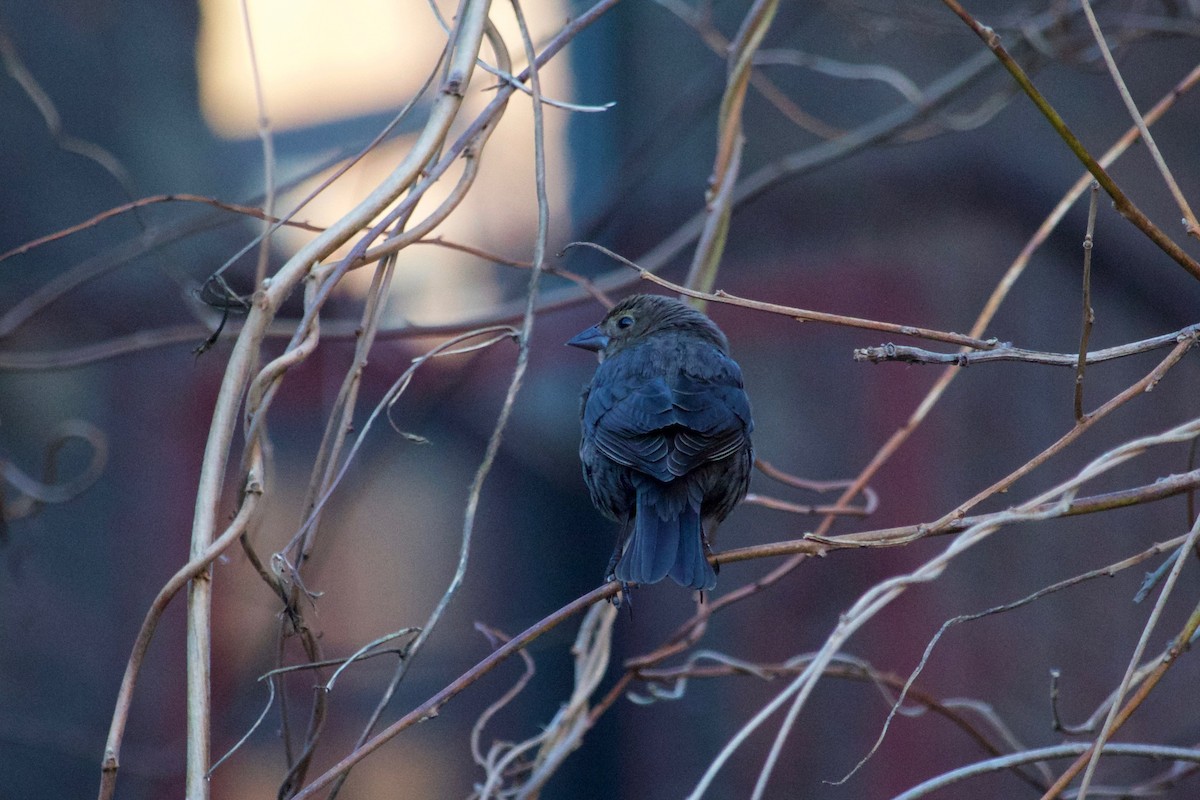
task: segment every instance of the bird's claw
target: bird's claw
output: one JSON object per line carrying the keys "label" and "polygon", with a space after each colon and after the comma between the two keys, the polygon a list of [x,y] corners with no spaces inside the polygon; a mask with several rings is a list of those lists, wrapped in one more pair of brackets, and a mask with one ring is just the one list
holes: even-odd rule
{"label": "bird's claw", "polygon": [[[632,590],[633,586],[629,583],[624,581],[619,581],[620,586],[620,590],[609,598],[609,600],[615,608],[619,609],[623,605],[627,606],[632,616],[633,600]],[[618,580],[611,569],[605,577],[605,583],[610,583]]]}
{"label": "bird's claw", "polygon": [[706,557],[711,559],[711,563],[714,573],[719,575],[720,569],[720,562],[714,558],[714,554],[709,542],[707,535],[702,533],[702,544],[704,553]]}

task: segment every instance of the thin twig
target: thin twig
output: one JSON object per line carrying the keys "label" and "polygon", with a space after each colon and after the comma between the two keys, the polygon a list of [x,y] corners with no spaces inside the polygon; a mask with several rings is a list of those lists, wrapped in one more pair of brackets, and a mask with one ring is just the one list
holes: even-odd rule
{"label": "thin twig", "polygon": [[[743,561],[794,554],[823,555],[832,550],[901,546],[924,537],[952,535],[981,524],[1002,521],[1005,511],[988,514],[968,516],[942,526],[932,522],[829,536],[806,534],[803,538],[720,551],[713,556],[722,565]],[[1165,477],[1143,486],[1075,499],[1066,507],[1047,505],[1034,511],[1041,513],[1058,512],[1055,516],[1066,517],[1098,513],[1157,501],[1195,491],[1200,485],[1200,469]]]}
{"label": "thin twig", "polygon": [[[627,671],[593,713],[594,720],[618,698],[621,690],[633,677],[632,669],[658,663],[689,646],[702,636],[712,615],[766,589],[798,567],[807,557],[825,553],[809,540],[790,550],[791,557],[764,576],[698,609],[696,615],[681,625],[653,652],[627,661]],[[1058,203],[1018,254],[994,289],[971,329],[972,336],[981,336],[1038,248],[1044,243],[1091,181],[1090,174],[1085,173]],[[959,373],[955,367],[947,367],[903,425],[895,431],[877,451],[855,481],[839,498],[838,505],[848,503],[895,454],[925,419]],[[1161,99],[1147,116],[1148,123],[1156,121],[1200,81],[1200,64]],[[1138,138],[1137,128],[1130,128],[1102,157],[1102,163],[1111,164]],[[926,526],[914,526],[901,535],[919,537],[932,532]],[[814,539],[825,534],[836,518],[828,515],[817,529]],[[722,558],[729,558],[731,554],[722,554]]]}
{"label": "thin twig", "polygon": [[[470,749],[475,762],[487,770],[490,783],[501,771],[498,765],[493,763],[492,759],[484,756],[480,744],[483,730],[492,717],[515,699],[524,689],[536,673],[535,663],[526,650],[520,650],[520,654],[525,668],[518,680],[482,712],[472,727],[470,735]],[[511,640],[512,636],[478,622],[474,626],[488,638],[493,648]],[[480,797],[485,798],[489,796],[486,785],[479,793]]]}
{"label": "thin twig", "polygon": [[213,561],[239,538],[255,513],[263,488],[256,474],[252,472],[247,476],[241,508],[227,529],[212,541],[207,549],[189,560],[159,591],[147,612],[133,646],[117,697],[104,753],[98,797],[102,800],[110,800],[115,789],[120,760],[120,750],[137,680],[147,651],[161,616],[173,597],[199,574],[209,569]]}
{"label": "thin twig", "polygon": [[[1116,730],[1115,721],[1118,711],[1118,706],[1130,687],[1135,673],[1152,634],[1178,579],[1187,555],[1191,551],[1200,535],[1200,520],[1192,528],[1187,540],[1181,545],[1173,567],[1165,582],[1132,654],[1108,715],[1093,746],[1078,794],[1078,800],[1086,800],[1087,792],[1092,780],[1105,744]],[[1186,644],[1191,635],[1190,630],[1179,637],[1182,644]]]}
{"label": "thin twig", "polygon": [[[511,258],[471,245],[450,241],[440,237],[420,239],[411,243],[418,245],[434,245],[470,254],[495,263],[522,269],[532,269],[532,263]],[[593,281],[563,267],[547,264],[542,268],[546,274],[558,276],[567,279],[588,293],[604,307],[614,306],[614,301],[598,288]],[[539,303],[539,311],[544,309],[545,303]]]}
{"label": "thin twig", "polygon": [[1125,105],[1138,129],[1151,157],[1163,178],[1182,215],[1185,232],[1192,237],[1200,238],[1200,223],[1166,163],[1123,78],[1096,19],[1090,0],[1081,0],[1082,9],[1099,48],[1102,58]]}
{"label": "thin twig", "polygon": [[[276,197],[275,176],[275,156],[274,139],[266,105],[250,16],[248,0],[239,2],[246,42],[257,112],[256,129],[262,145],[264,196],[263,208],[265,217],[273,215]],[[270,221],[264,221],[255,272],[254,287],[261,287],[267,272],[269,262],[271,239],[274,227]]]}
{"label": "thin twig", "polygon": [[842,506],[834,505],[809,505],[799,504],[757,493],[751,492],[744,497],[742,502],[748,504],[799,515],[833,515],[855,517],[863,517],[868,516],[873,512],[867,507]]}
{"label": "thin twig", "polygon": [[618,254],[595,243],[578,241],[564,245],[564,252],[576,247],[585,247],[594,249],[637,272],[642,279],[692,298],[708,301],[713,301],[789,317],[799,322],[814,321],[835,325],[888,332],[984,350],[997,346],[997,340],[984,340],[964,335],[907,325],[903,325],[803,309],[737,297],[721,290],[712,293],[696,290],[664,279]]}
{"label": "thin twig", "polygon": [[[1083,743],[1069,743],[1024,751],[980,762],[945,772],[893,798],[892,800],[917,800],[956,782],[1021,765],[1074,756],[1086,751],[1088,746]],[[1183,748],[1157,744],[1111,743],[1105,746],[1105,755],[1121,755],[1157,760],[1170,760],[1200,762],[1200,749]]]}
{"label": "thin twig", "polygon": [[[845,132],[804,111],[757,68],[751,72],[750,83],[758,92],[793,124],[823,139],[835,139]],[[730,43],[722,33],[712,24],[711,11],[707,3],[694,8],[681,0],[655,0],[658,4],[669,11],[694,30],[712,52],[723,58],[728,56]]]}
{"label": "thin twig", "polygon": [[270,711],[274,705],[276,694],[274,676],[268,676],[266,680],[269,692],[267,701],[262,711],[246,732],[235,744],[213,763],[205,775],[205,780],[211,780],[212,774],[244,745],[265,720]]}
{"label": "thin twig", "polygon": [[[220,758],[214,762],[207,777],[211,779],[212,774],[244,745],[261,725],[274,704],[276,695],[275,678],[279,676],[300,671],[320,669],[331,666],[339,667],[339,671],[353,663],[385,655],[394,655],[404,658],[405,648],[390,648],[368,652],[364,650],[375,646],[381,641],[386,641],[410,633],[413,629],[406,629],[385,636],[346,658],[342,659],[327,659],[320,662],[303,663],[274,668],[259,676],[258,681],[267,681],[269,688],[269,698],[264,710],[243,736]],[[327,683],[321,690],[328,691],[333,687]]]}
{"label": "thin twig", "polygon": [[8,73],[34,104],[42,118],[47,130],[57,146],[64,151],[76,154],[93,162],[110,175],[128,199],[136,196],[133,181],[128,171],[114,154],[100,145],[67,133],[63,124],[62,118],[53,101],[25,65],[16,47],[4,31],[0,28],[0,61]]}
{"label": "thin twig", "polygon": [[779,0],[756,0],[745,15],[739,31],[730,44],[728,77],[718,113],[718,134],[715,160],[705,195],[706,217],[685,283],[689,288],[707,293],[713,288],[724,247],[733,206],[733,194],[739,174],[744,143],[742,116],[746,92],[752,72],[754,55],[763,41],[777,11]]}
{"label": "thin twig", "polygon": [[913,105],[920,105],[924,100],[924,95],[913,81],[897,69],[881,64],[854,64],[793,49],[763,49],[754,56],[755,66],[778,65],[787,65],[809,69],[818,73],[841,79],[880,82],[892,88]]}
{"label": "thin twig", "polygon": [[[1176,637],[1154,669],[1141,684],[1138,690],[1115,716],[1110,713],[1111,729],[1114,733],[1141,704],[1183,652],[1188,648],[1191,639],[1200,627],[1200,606],[1196,606],[1181,632]],[[1063,774],[1044,796],[1041,800],[1054,800],[1087,765],[1091,763],[1095,750],[1095,743],[1087,746],[1081,755]],[[1113,744],[1109,743],[1105,749],[1112,748]]]}
{"label": "thin twig", "polygon": [[983,25],[956,0],[942,0],[945,4],[961,18],[984,43],[1004,66],[1067,145],[1111,197],[1118,212],[1133,224],[1170,257],[1194,277],[1200,279],[1200,265],[1175,242],[1158,228],[1122,191],[1101,164],[1096,161],[1069,128],[1059,114],[1037,89],[1024,71],[1003,46],[994,30]]}
{"label": "thin twig", "polygon": [[1015,601],[992,607],[983,611],[956,616],[944,622],[928,643],[917,665],[906,680],[890,710],[872,747],[838,783],[843,784],[864,765],[877,751],[884,741],[894,717],[899,711],[912,686],[923,672],[935,647],[949,629],[954,626],[1022,608],[1047,596],[1100,577],[1111,577],[1119,572],[1139,564],[1173,547],[1179,547],[1188,537],[1184,535],[1166,542],[1161,542],[1139,553],[1110,565],[1092,570],[1052,584]]}
{"label": "thin twig", "polygon": [[[879,582],[868,590],[844,613],[808,669],[754,715],[729,741],[709,766],[689,797],[693,800],[700,798],[728,759],[767,718],[789,701],[790,705],[756,783],[755,796],[761,796],[782,749],[782,745],[829,661],[840,650],[851,635],[909,588],[938,579],[958,555],[987,538],[1009,520],[1043,518],[1060,513],[1060,508],[1067,507],[1083,483],[1146,451],[1150,447],[1190,440],[1200,434],[1200,420],[1194,420],[1160,434],[1128,442],[1094,460],[1072,478],[985,523],[973,526],[957,536],[947,548],[912,572]],[[1194,340],[1177,348],[1176,359],[1164,361],[1164,366],[1174,365]],[[1053,505],[1049,511],[1040,510],[1048,503]],[[946,520],[956,518],[953,513],[942,518]],[[1024,466],[1013,475],[1023,474]],[[1086,427],[1080,423],[1075,430]]]}
{"label": "thin twig", "polygon": [[395,736],[414,725],[437,716],[442,706],[510,657],[550,630],[596,603],[616,595],[620,588],[617,582],[609,582],[564,606],[503,645],[416,708],[357,748],[299,792],[293,800],[312,800],[315,794]]}
{"label": "thin twig", "polygon": [[1088,344],[1094,320],[1094,313],[1091,303],[1091,266],[1099,184],[1093,181],[1090,196],[1087,224],[1083,245],[1082,308],[1081,332],[1075,379],[1074,404],[1074,413],[1076,421],[1082,421],[1084,416],[1083,403],[1083,386],[1085,370],[1087,363]]}
{"label": "thin twig", "polygon": [[[1044,365],[1079,368],[1080,353],[1055,353],[1017,348],[1007,344],[1000,345],[990,351],[973,352],[943,353],[889,343],[881,346],[855,349],[853,356],[856,361],[869,361],[873,363],[894,362],[917,364],[940,364],[964,367],[977,364],[1012,361]],[[1137,355],[1177,344],[1181,340],[1200,332],[1200,322],[1185,327],[1173,332],[1130,343],[1088,352],[1082,362],[1089,365]],[[1076,419],[1083,420],[1080,414]]]}
{"label": "thin twig", "polygon": [[195,203],[273,223],[319,233],[324,228],[303,221],[287,220],[272,216],[262,208],[223,201],[216,198],[184,193],[172,193],[144,197],[108,209],[84,221],[44,236],[26,242],[0,254],[0,261],[24,254],[44,245],[63,239],[113,218],[147,206],[165,203]]}

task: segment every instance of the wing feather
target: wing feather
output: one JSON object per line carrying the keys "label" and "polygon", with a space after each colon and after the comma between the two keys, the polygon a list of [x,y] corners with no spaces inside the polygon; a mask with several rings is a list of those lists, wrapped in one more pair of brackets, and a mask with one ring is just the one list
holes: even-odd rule
{"label": "wing feather", "polygon": [[598,451],[609,458],[665,482],[688,473],[707,462],[723,460],[742,449],[753,427],[738,365],[714,346],[701,346],[689,358],[673,360],[688,365],[666,374],[646,374],[656,363],[634,347],[600,364],[584,409],[584,427]]}

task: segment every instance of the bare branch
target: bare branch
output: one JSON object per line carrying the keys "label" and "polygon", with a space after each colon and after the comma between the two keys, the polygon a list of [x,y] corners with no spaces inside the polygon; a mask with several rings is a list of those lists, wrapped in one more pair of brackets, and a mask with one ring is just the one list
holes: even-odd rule
{"label": "bare branch", "polygon": [[[1087,745],[1079,743],[1069,743],[1030,750],[992,759],[946,772],[915,787],[897,796],[892,800],[915,800],[954,783],[992,772],[1009,769],[1015,766],[1078,755],[1087,749]],[[1105,746],[1105,754],[1129,756],[1157,760],[1200,761],[1200,749],[1193,749],[1154,744],[1112,743]]]}
{"label": "bare branch", "polygon": [[[1081,0],[1081,7],[1097,43],[1106,66],[1120,95],[1165,183],[1181,212],[1186,233],[1196,238],[1200,238],[1200,224],[1165,161],[1144,119],[1138,109],[1123,79],[1099,25],[1089,0]],[[1081,790],[1081,799],[1085,793]]]}
{"label": "bare branch", "polygon": [[692,289],[661,278],[648,270],[601,246],[590,242],[571,242],[564,248],[564,252],[575,247],[587,247],[596,250],[636,271],[642,279],[692,298],[723,303],[789,317],[800,322],[813,321],[842,326],[889,332],[985,350],[997,346],[997,340],[981,340],[973,337],[914,326],[889,323],[841,315],[807,310],[737,297],[721,290],[711,293]]}
{"label": "bare branch", "polygon": [[1200,265],[1165,234],[1125,195],[1101,164],[1095,160],[1066,124],[1054,108],[1034,86],[1030,79],[1000,42],[999,36],[991,29],[983,25],[961,6],[957,0],[942,1],[965,22],[997,57],[1067,145],[1110,196],[1118,212],[1132,223],[1162,250],[1195,278],[1200,278]]}
{"label": "bare branch", "polygon": [[[980,352],[941,353],[889,343],[881,346],[855,349],[854,356],[855,361],[869,361],[873,363],[896,362],[919,364],[943,364],[961,367],[984,363],[1010,361],[1078,368],[1081,356],[1076,353],[1054,353],[1017,348],[1005,343],[991,350]],[[1140,354],[1176,345],[1187,337],[1195,336],[1200,329],[1200,324],[1193,324],[1173,332],[1126,344],[1089,352],[1082,362],[1089,365]]]}
{"label": "bare branch", "polygon": [[1075,420],[1080,421],[1084,418],[1083,403],[1083,382],[1087,359],[1088,345],[1094,320],[1094,311],[1091,304],[1091,262],[1099,185],[1093,181],[1090,197],[1087,227],[1083,244],[1084,256],[1083,262],[1082,315],[1079,351],[1076,367],[1074,402]]}

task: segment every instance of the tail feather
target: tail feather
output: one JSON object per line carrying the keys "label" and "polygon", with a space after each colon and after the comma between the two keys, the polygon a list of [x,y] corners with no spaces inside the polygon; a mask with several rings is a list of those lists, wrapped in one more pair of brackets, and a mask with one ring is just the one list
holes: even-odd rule
{"label": "tail feather", "polygon": [[689,506],[680,518],[679,544],[675,561],[668,575],[681,585],[700,590],[711,590],[716,585],[716,573],[708,562],[704,551],[700,520],[698,512]]}
{"label": "tail feather", "polygon": [[715,586],[716,574],[706,560],[702,540],[700,515],[697,507],[690,502],[676,503],[655,503],[656,498],[661,500],[659,487],[648,486],[639,488],[637,495],[637,507],[632,534],[623,555],[615,568],[615,576],[620,581],[641,584],[651,584],[669,576],[681,585],[700,590],[710,590]]}
{"label": "tail feather", "polygon": [[655,583],[668,575],[675,563],[680,539],[678,517],[662,518],[653,505],[643,500],[643,493],[639,492],[634,526],[624,553],[615,570],[616,579],[626,582],[641,584]]}

